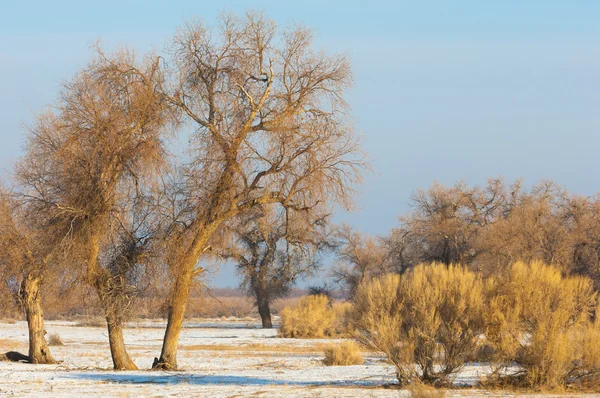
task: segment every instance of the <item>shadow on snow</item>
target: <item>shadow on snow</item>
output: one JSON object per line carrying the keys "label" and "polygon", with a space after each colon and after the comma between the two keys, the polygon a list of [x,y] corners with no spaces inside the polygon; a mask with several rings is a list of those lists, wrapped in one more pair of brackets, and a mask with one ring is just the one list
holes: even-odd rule
{"label": "shadow on snow", "polygon": [[214,375],[198,376],[182,374],[167,375],[165,374],[106,374],[86,372],[79,372],[77,373],[68,373],[65,378],[77,379],[81,380],[85,379],[93,381],[133,384],[180,384],[203,385],[236,385],[240,386],[259,385],[313,386],[362,386],[373,385],[373,381],[359,380],[305,381],[295,381],[253,377],[221,375]]}

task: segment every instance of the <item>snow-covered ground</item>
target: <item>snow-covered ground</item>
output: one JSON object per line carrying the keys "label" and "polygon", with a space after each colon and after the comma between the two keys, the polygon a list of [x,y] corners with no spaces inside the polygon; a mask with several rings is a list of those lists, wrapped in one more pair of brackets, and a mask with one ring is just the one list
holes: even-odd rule
{"label": "snow-covered ground", "polygon": [[[59,365],[33,365],[21,363],[0,362],[0,396],[67,396],[71,397],[102,396],[132,397],[143,396],[192,396],[225,397],[255,396],[276,397],[409,397],[409,392],[385,386],[396,383],[393,367],[387,364],[377,354],[365,354],[365,365],[327,367],[322,364],[322,347],[337,340],[286,339],[276,338],[276,330],[263,330],[253,321],[210,320],[205,322],[190,322],[182,332],[178,360],[181,372],[158,372],[145,370],[122,372],[112,371],[106,330],[99,327],[78,327],[75,322],[46,322],[48,334],[59,334],[65,345],[52,347],[54,358],[64,361]],[[154,357],[159,355],[165,323],[148,321],[130,325],[125,335],[129,351],[135,363],[142,369],[149,368]],[[27,353],[27,329],[24,321],[13,324],[0,324],[0,352],[16,350]],[[456,380],[457,384],[473,384],[480,374],[485,373],[487,368],[481,364],[465,367]],[[472,389],[447,391],[447,396],[522,396],[515,394],[495,391],[489,392]]]}

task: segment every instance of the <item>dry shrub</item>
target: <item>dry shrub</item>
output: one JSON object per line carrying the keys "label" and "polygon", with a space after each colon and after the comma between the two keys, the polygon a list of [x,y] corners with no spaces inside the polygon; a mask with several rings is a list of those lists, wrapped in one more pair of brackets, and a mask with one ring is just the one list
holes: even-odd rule
{"label": "dry shrub", "polygon": [[332,302],[330,308],[330,309],[333,314],[334,321],[333,328],[333,335],[340,336],[350,335],[349,330],[351,326],[349,324],[349,318],[353,307],[351,303],[347,302]]}
{"label": "dry shrub", "polygon": [[97,317],[93,317],[89,318],[83,319],[77,322],[74,326],[79,327],[104,327],[106,326],[106,322],[105,318]]}
{"label": "dry shrub", "polygon": [[[594,309],[596,297],[591,280],[581,277],[563,277],[558,269],[538,262],[528,264],[517,262],[511,266],[510,270],[496,281],[490,292],[490,304],[486,317],[486,337],[493,346],[495,351],[494,360],[498,368],[488,382],[502,381],[525,387],[535,387],[558,388],[585,378],[600,368],[600,349],[594,348],[600,336],[597,325],[590,323],[590,317]],[[509,372],[509,367],[515,363],[520,366],[516,372]]]}
{"label": "dry shrub", "polygon": [[284,298],[275,299],[271,305],[271,310],[272,314],[280,314],[283,309],[287,307],[291,307],[297,305],[302,298],[303,297],[288,297]]}
{"label": "dry shrub", "polygon": [[287,307],[282,310],[280,314],[281,322],[279,333],[280,337],[297,338],[319,338],[335,336],[344,333],[345,327],[345,322],[344,318],[348,312],[351,305],[348,303],[335,303],[331,304],[328,298],[323,295],[313,295],[302,298],[294,307]]}
{"label": "dry shrub", "polygon": [[322,362],[328,366],[338,366],[361,365],[364,363],[364,359],[357,344],[352,341],[347,341],[337,345],[331,345],[325,348],[324,351],[325,358]]}
{"label": "dry shrub", "polygon": [[418,265],[402,277],[391,275],[373,280],[360,286],[355,297],[353,326],[360,341],[372,348],[383,352],[396,367],[398,380],[403,386],[419,379],[427,383],[439,385],[447,384],[469,359],[473,358],[478,351],[480,334],[484,331],[483,314],[483,283],[477,275],[460,266],[447,266],[442,264]]}
{"label": "dry shrub", "polygon": [[[596,322],[585,325],[576,332],[573,339],[573,348],[577,354],[577,360],[573,363],[573,367],[570,371],[567,382],[572,385],[576,385],[586,388],[593,388],[597,389],[600,384],[600,319],[596,318]],[[599,314],[599,309],[596,309],[596,314]]]}
{"label": "dry shrub", "polygon": [[216,297],[207,295],[205,296],[190,297],[186,313],[186,318],[213,318],[230,317],[243,318],[249,316],[258,317],[257,310],[251,298],[245,297]]}
{"label": "dry shrub", "polygon": [[415,382],[407,387],[411,397],[414,398],[442,398],[446,396],[445,391],[437,389],[429,385],[425,384],[421,382]]}
{"label": "dry shrub", "polygon": [[48,342],[50,346],[63,346],[64,344],[59,334],[55,333],[49,335],[49,339]]}

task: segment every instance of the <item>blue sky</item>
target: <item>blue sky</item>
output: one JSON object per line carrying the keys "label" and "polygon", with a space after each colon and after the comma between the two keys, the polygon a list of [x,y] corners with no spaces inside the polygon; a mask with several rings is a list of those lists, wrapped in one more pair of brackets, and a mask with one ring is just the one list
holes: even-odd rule
{"label": "blue sky", "polygon": [[[90,44],[100,38],[108,49],[126,43],[142,50],[161,50],[183,20],[197,17],[211,24],[221,9],[243,12],[247,8],[263,10],[281,25],[298,20],[317,30],[316,45],[328,51],[350,53],[357,83],[348,95],[356,125],[365,137],[365,147],[373,159],[374,174],[367,176],[357,212],[337,216],[367,233],[384,234],[396,223],[396,216],[409,210],[408,201],[411,191],[429,186],[434,180],[449,184],[462,179],[471,184],[483,184],[488,176],[503,176],[510,181],[523,177],[528,184],[543,178],[554,179],[576,193],[590,195],[600,190],[600,47],[600,2],[583,0],[473,1],[302,1],[298,2],[268,1],[106,1],[86,4],[82,1],[29,1],[1,0],[0,19],[0,167],[6,171],[22,149],[23,136],[21,125],[32,120],[32,115],[55,98],[61,81],[67,79],[87,61]],[[231,267],[224,267],[214,280],[217,285],[235,285]]]}

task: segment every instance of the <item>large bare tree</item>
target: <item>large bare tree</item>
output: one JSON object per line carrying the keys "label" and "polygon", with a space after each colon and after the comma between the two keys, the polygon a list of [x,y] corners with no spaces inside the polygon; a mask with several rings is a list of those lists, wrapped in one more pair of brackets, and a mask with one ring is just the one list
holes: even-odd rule
{"label": "large bare tree", "polygon": [[299,25],[279,30],[273,22],[260,14],[248,13],[241,18],[227,14],[220,17],[216,25],[211,27],[198,22],[189,23],[179,30],[171,46],[173,76],[166,94],[171,104],[181,111],[185,125],[193,130],[183,179],[178,184],[177,221],[170,230],[169,268],[172,276],[168,306],[168,322],[160,357],[155,361],[154,368],[177,369],[177,345],[190,289],[201,255],[206,251],[212,236],[223,223],[258,205],[278,203],[289,211],[310,212],[314,207],[328,206],[335,202],[349,207],[353,193],[353,185],[359,178],[364,163],[357,138],[352,127],[343,95],[352,82],[349,60],[343,55],[330,56],[313,50],[311,31]]}
{"label": "large bare tree", "polygon": [[[56,244],[68,249],[70,262],[84,265],[86,281],[96,289],[103,304],[113,302],[104,300],[114,279],[100,257],[100,248],[107,245],[113,229],[111,224],[118,213],[117,205],[127,200],[128,186],[137,184],[157,171],[164,162],[164,141],[169,112],[161,94],[162,76],[158,60],[149,58],[139,63],[131,51],[124,50],[108,56],[99,50],[88,66],[63,86],[60,98],[51,110],[39,116],[29,131],[26,156],[17,167],[17,176],[22,188],[22,195],[27,205],[28,216],[47,226],[52,226]],[[122,330],[113,318],[110,310],[106,314],[113,363],[116,369],[135,369],[134,365],[124,349]]]}

